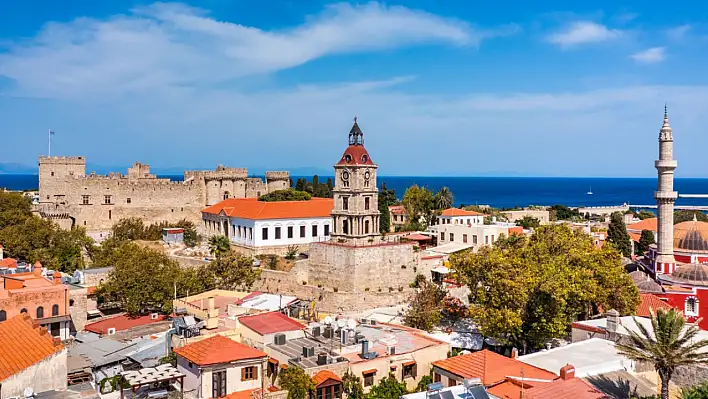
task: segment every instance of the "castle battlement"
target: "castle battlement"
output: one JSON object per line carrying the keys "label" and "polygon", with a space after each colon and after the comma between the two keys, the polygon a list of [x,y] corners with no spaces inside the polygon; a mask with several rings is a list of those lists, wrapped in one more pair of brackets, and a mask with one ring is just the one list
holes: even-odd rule
{"label": "castle battlement", "polygon": [[265,176],[267,181],[274,180],[289,180],[289,172],[285,171],[266,171]]}
{"label": "castle battlement", "polygon": [[221,180],[225,179],[234,180],[245,180],[248,176],[248,170],[245,168],[232,168],[224,167],[220,165],[216,170],[212,171],[185,171],[185,180],[190,177],[199,178],[206,180]]}
{"label": "castle battlement", "polygon": [[77,165],[85,165],[87,160],[82,156],[39,156],[39,165],[46,164],[53,164],[66,165],[70,164]]}

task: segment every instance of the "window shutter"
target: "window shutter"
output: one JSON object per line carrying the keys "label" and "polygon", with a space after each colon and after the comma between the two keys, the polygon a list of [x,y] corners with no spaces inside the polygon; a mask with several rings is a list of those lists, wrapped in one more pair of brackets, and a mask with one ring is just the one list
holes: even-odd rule
{"label": "window shutter", "polygon": [[245,369],[246,371],[245,367],[243,368],[241,368],[241,381],[245,381]]}
{"label": "window shutter", "polygon": [[253,380],[258,379],[258,372],[259,368],[257,367],[253,367]]}
{"label": "window shutter", "polygon": [[412,367],[412,376],[413,378],[417,378],[417,364],[414,364]]}

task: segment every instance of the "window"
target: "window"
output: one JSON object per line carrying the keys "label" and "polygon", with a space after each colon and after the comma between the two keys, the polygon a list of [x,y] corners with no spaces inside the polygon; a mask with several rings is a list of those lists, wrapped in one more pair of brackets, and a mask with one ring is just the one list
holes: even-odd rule
{"label": "window", "polygon": [[293,238],[293,226],[288,226],[287,229],[287,238]]}
{"label": "window", "polygon": [[112,218],[112,210],[109,210],[108,217],[110,221]]}
{"label": "window", "polygon": [[365,197],[365,210],[369,210],[370,208],[370,197]]}
{"label": "window", "polygon": [[225,200],[229,199],[229,193],[227,192],[226,191],[223,195],[223,199]]}
{"label": "window", "polygon": [[0,310],[0,322],[5,321],[7,317],[6,315],[6,311],[2,310]]}
{"label": "window", "polygon": [[324,225],[324,234],[325,236],[329,236],[330,234],[330,226],[331,225],[328,224]]}
{"label": "window", "polygon": [[342,200],[342,209],[344,210],[348,210],[348,197],[343,197]]}
{"label": "window", "polygon": [[685,304],[685,314],[687,315],[694,316],[698,314],[698,309],[697,302],[696,298],[690,297],[686,299]]}
{"label": "window", "polygon": [[370,184],[369,180],[367,179],[365,179],[364,183],[364,187],[368,188]]}
{"label": "window", "polygon": [[450,242],[454,242],[454,233],[450,233],[449,236],[449,240]]}
{"label": "window", "polygon": [[316,225],[312,225],[312,237],[317,237],[318,235],[318,226]]}
{"label": "window", "polygon": [[54,176],[56,174],[53,172],[51,172],[51,176]]}
{"label": "window", "polygon": [[303,238],[306,236],[306,226],[300,226],[300,237]]}
{"label": "window", "polygon": [[280,239],[281,237],[281,227],[275,227],[275,239]]}
{"label": "window", "polygon": [[82,195],[82,204],[85,205],[89,205],[90,201],[90,196],[88,195]]}
{"label": "window", "polygon": [[28,312],[29,311],[25,308],[22,308],[21,311],[22,314],[27,314]]}
{"label": "window", "polygon": [[495,240],[495,236],[493,234],[491,237],[491,241],[493,244]]}
{"label": "window", "polygon": [[475,244],[476,245],[478,241],[477,240],[477,235],[473,235],[473,244]]}
{"label": "window", "polygon": [[375,373],[374,372],[370,372],[372,373],[364,374],[364,387],[371,386],[374,384],[374,377]]}
{"label": "window", "polygon": [[227,395],[226,388],[227,385],[226,380],[226,371],[225,370],[212,373],[212,397],[217,398],[225,396]]}
{"label": "window", "polygon": [[42,306],[38,306],[36,310],[36,317],[37,319],[44,318],[44,310]]}
{"label": "window", "polygon": [[104,195],[104,204],[111,204],[111,196],[109,195]]}
{"label": "window", "polygon": [[467,234],[463,234],[463,243],[467,243],[468,241],[468,239]]}
{"label": "window", "polygon": [[488,245],[489,243],[489,236],[485,236],[485,245]]}
{"label": "window", "polygon": [[255,366],[249,366],[251,367],[246,367],[242,368],[242,381],[250,380],[254,380],[257,379],[257,370]]}
{"label": "window", "polygon": [[349,234],[348,223],[348,221],[347,220],[343,220],[342,223],[343,230],[343,234]]}
{"label": "window", "polygon": [[268,229],[269,228],[266,227],[262,228],[262,238],[263,240],[267,240],[268,238]]}
{"label": "window", "polygon": [[453,379],[448,377],[448,387],[452,387],[457,385],[457,381]]}
{"label": "window", "polygon": [[335,385],[333,390],[334,392],[334,398],[337,399],[341,399],[342,395],[341,396],[342,389],[341,391],[341,386],[342,385],[338,384],[336,385]]}
{"label": "window", "polygon": [[440,374],[436,373],[434,373],[433,378],[433,382],[441,382],[441,378],[442,376]]}
{"label": "window", "polygon": [[131,204],[131,198],[127,198],[126,201],[127,204]]}
{"label": "window", "polygon": [[190,369],[193,368],[193,363],[192,362],[188,362],[188,366]]}
{"label": "window", "polygon": [[440,241],[444,241],[445,239],[445,234],[446,233],[442,232],[440,234]]}
{"label": "window", "polygon": [[369,228],[370,224],[369,220],[366,220],[364,224],[365,226],[365,230],[364,234],[369,234]]}
{"label": "window", "polygon": [[52,316],[58,316],[59,314],[59,306],[58,304],[54,304],[52,307]]}
{"label": "window", "polygon": [[415,362],[411,362],[412,364],[408,363],[404,363],[403,366],[403,378],[416,378],[417,372],[417,365]]}
{"label": "window", "polygon": [[467,219],[467,223],[468,225],[471,224],[470,221],[470,219]]}

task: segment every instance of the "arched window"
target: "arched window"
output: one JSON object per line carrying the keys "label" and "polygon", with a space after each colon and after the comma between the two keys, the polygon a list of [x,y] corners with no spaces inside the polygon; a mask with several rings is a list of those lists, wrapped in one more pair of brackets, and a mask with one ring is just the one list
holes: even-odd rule
{"label": "arched window", "polygon": [[20,312],[20,313],[25,314],[29,313],[28,312],[28,310],[26,308],[22,308]]}
{"label": "arched window", "polygon": [[228,191],[226,191],[225,193],[224,191],[223,198],[225,200],[226,200],[230,198],[230,195]]}
{"label": "arched window", "polygon": [[366,220],[365,223],[365,230],[364,234],[369,234],[369,228],[370,224],[369,220]]}
{"label": "arched window", "polygon": [[54,304],[52,307],[52,316],[58,316],[59,314],[59,306],[58,304]]}
{"label": "arched window", "polygon": [[36,317],[37,319],[44,318],[44,310],[42,306],[38,306],[36,310]]}
{"label": "arched window", "polygon": [[347,220],[343,220],[342,222],[343,234],[349,234],[348,222]]}
{"label": "arched window", "polygon": [[6,315],[6,311],[2,310],[0,310],[0,322],[5,321],[7,316]]}
{"label": "arched window", "polygon": [[72,306],[74,306],[74,302],[76,302],[72,299],[70,299],[69,304],[70,308]]}
{"label": "arched window", "polygon": [[698,314],[698,309],[697,302],[696,298],[692,297],[690,297],[686,299],[685,304],[685,314],[691,316],[697,316]]}

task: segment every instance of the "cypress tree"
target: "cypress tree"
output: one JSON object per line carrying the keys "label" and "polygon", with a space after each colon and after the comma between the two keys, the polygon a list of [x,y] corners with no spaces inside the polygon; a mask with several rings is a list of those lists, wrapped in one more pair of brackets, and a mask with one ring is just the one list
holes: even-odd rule
{"label": "cypress tree", "polygon": [[607,240],[612,243],[617,250],[625,257],[631,257],[631,241],[625,225],[623,221],[623,217],[621,213],[616,212],[612,214],[608,230],[608,235]]}

